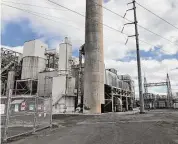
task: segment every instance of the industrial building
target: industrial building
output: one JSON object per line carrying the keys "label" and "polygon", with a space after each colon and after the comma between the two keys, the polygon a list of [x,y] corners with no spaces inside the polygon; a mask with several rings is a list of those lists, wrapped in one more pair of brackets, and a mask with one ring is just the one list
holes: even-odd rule
{"label": "industrial building", "polygon": [[[38,40],[34,40],[30,41],[24,43],[23,52],[22,54],[5,48],[1,48],[2,58],[1,85],[1,95],[4,99],[5,102],[7,97],[9,89],[13,89],[12,97],[15,98],[14,105],[16,102],[19,106],[23,104],[24,99],[28,98],[28,101],[36,96],[45,98],[52,97],[52,108],[53,114],[62,113],[75,113],[79,106],[81,111],[86,112],[90,109],[86,106],[84,101],[85,97],[84,93],[85,89],[84,80],[85,63],[81,63],[79,57],[79,63],[76,62],[76,58],[72,58],[72,45],[68,38],[65,38],[64,42],[60,44],[56,50],[49,49],[47,45],[42,42]],[[123,111],[128,110],[133,108],[133,101],[135,96],[134,91],[134,85],[133,81],[130,76],[126,75],[118,75],[118,73],[115,69],[111,68],[112,69],[104,69],[104,83],[103,85],[104,89],[103,91],[104,95],[102,99],[104,100],[100,107],[102,112],[119,111]],[[47,101],[46,104],[50,104]]]}
{"label": "industrial building", "polygon": [[[57,50],[48,48],[49,46],[38,40],[33,40],[24,43],[23,54],[17,53],[13,51],[2,48],[2,53],[4,54],[2,75],[3,95],[7,97],[10,89],[14,89],[12,95],[15,97],[33,97],[35,96],[47,98],[52,98],[51,106],[53,113],[68,113],[75,112],[79,109],[80,112],[89,113],[97,113],[115,111],[125,111],[133,108],[133,103],[135,95],[134,92],[134,84],[132,79],[127,75],[118,75],[118,72],[114,68],[105,69],[104,62],[103,32],[103,27],[102,23],[103,19],[102,12],[102,0],[95,1],[86,1],[85,39],[85,43],[79,50],[79,65],[72,56],[72,45],[68,38],[65,38],[64,42],[60,44]],[[84,65],[81,61],[84,56]],[[96,1],[99,5],[95,5]]]}

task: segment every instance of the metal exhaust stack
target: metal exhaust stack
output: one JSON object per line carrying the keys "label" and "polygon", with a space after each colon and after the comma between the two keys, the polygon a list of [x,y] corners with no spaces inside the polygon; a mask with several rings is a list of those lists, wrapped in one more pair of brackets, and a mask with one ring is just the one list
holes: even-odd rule
{"label": "metal exhaust stack", "polygon": [[85,58],[84,79],[84,113],[86,110],[90,113],[101,113],[101,104],[104,103],[104,63],[103,42],[103,29],[102,20],[103,22],[102,13],[102,0],[86,0],[86,20],[85,41],[85,48],[84,46],[85,52]]}

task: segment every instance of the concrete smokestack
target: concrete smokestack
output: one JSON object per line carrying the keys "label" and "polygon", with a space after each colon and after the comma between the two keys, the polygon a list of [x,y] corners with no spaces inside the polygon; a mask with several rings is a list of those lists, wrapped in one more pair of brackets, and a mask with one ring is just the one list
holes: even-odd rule
{"label": "concrete smokestack", "polygon": [[[104,103],[104,63],[103,42],[103,25],[101,24],[103,20],[102,15],[102,0],[86,0],[86,21],[85,42],[85,58],[84,79],[84,106],[88,107],[89,109],[89,113],[101,113],[101,104]],[[85,109],[84,107],[84,111],[85,113]]]}

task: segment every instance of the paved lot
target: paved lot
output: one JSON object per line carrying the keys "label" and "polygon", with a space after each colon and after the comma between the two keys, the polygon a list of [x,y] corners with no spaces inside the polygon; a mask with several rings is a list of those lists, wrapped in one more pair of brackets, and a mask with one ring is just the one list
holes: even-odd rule
{"label": "paved lot", "polygon": [[155,111],[149,111],[145,114],[139,115],[141,114],[124,113],[126,114],[114,113],[109,113],[100,115],[90,116],[62,116],[53,121],[60,126],[59,128],[47,129],[43,131],[39,132],[34,135],[20,140],[15,142],[10,142],[13,144],[178,144],[178,111],[166,110],[157,110]]}
{"label": "paved lot", "polygon": [[[7,136],[7,137],[11,137],[21,134],[29,132],[31,132],[33,131],[34,123],[34,115],[33,113],[29,114],[31,113],[19,113],[17,114],[9,117],[8,129]],[[48,114],[46,114],[44,118],[44,114],[39,113],[41,114],[40,117],[38,113],[37,117],[36,122],[36,129],[38,129],[42,128],[46,126],[49,126],[50,120],[50,115]],[[5,118],[6,118],[5,116],[1,116],[1,139],[4,135],[4,130]]]}

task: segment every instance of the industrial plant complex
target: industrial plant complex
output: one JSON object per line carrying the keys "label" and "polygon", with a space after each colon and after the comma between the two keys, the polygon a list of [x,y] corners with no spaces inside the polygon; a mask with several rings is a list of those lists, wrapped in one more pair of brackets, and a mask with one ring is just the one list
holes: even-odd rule
{"label": "industrial plant complex", "polygon": [[[12,98],[14,98],[14,109],[16,106],[17,111],[25,110],[22,105],[26,105],[26,110],[33,109],[35,106],[35,102],[34,100],[35,96],[47,99],[40,104],[44,107],[52,107],[52,114],[67,113],[79,113],[77,112],[89,113],[93,106],[88,106],[86,102],[89,96],[85,96],[85,74],[86,52],[84,49],[85,45],[81,46],[79,50],[79,59],[72,56],[72,45],[67,36],[62,43],[55,49],[49,49],[48,46],[39,40],[35,40],[29,41],[24,43],[23,53],[18,53],[9,49],[3,48],[1,50],[3,55],[2,60],[2,64],[6,66],[2,69],[1,74],[1,92],[4,103],[7,103],[7,97],[11,88],[13,90],[12,94]],[[107,69],[104,68],[103,79],[103,91],[104,95],[99,95],[101,100],[100,109],[99,113],[108,112],[119,112],[123,111],[132,110],[134,105],[135,99],[135,93],[134,82],[129,75],[119,75],[117,71],[113,68]],[[148,93],[147,87],[150,85],[144,81],[145,92],[143,95],[145,103],[145,108],[164,108],[168,107],[169,102],[173,102],[173,99],[168,99],[168,97],[170,92],[168,88],[168,95],[164,96],[156,95]],[[52,98],[52,105],[50,105],[50,98]],[[95,76],[93,80],[94,81],[98,79]],[[92,77],[88,76],[87,78],[90,78],[92,81]],[[29,98],[32,103],[29,103]],[[167,84],[167,82],[160,84]],[[95,88],[97,88],[97,84]]]}
{"label": "industrial plant complex", "polygon": [[[4,0],[1,5],[25,12],[36,17],[41,18],[55,22],[61,22],[54,19],[69,18],[69,12],[85,18],[85,36],[82,37],[82,43],[78,44],[80,34],[75,33],[66,27],[68,32],[62,31],[56,27],[51,28],[55,33],[46,32],[47,38],[45,36],[38,39],[21,39],[19,46],[23,45],[23,52],[18,52],[12,48],[8,48],[10,39],[19,40],[16,30],[9,31],[13,33],[12,39],[8,38],[8,44],[1,45],[1,77],[0,81],[1,87],[0,105],[1,119],[1,142],[10,142],[18,141],[17,144],[45,144],[43,143],[52,144],[67,144],[74,143],[78,144],[121,143],[143,143],[147,144],[162,143],[178,143],[177,135],[178,133],[178,94],[174,91],[177,86],[177,62],[176,54],[172,48],[171,56],[163,51],[165,46],[174,46],[166,43],[161,43],[158,39],[143,33],[146,37],[139,40],[138,26],[147,31],[172,43],[173,42],[163,37],[164,33],[158,34],[138,24],[136,12],[136,5],[141,7],[175,28],[178,29],[170,23],[146,8],[134,0],[130,1],[127,5],[131,5],[125,12],[124,16],[101,5],[109,3],[107,7],[117,5],[113,10],[120,6],[125,5],[124,2],[101,0],[86,0],[86,10],[84,14],[74,10],[82,5],[74,5],[73,9],[62,4],[66,2],[48,0],[45,2],[39,1],[42,4],[38,6],[35,0],[32,4],[11,2]],[[115,49],[125,48],[123,44],[117,44],[110,41],[114,37],[120,40],[120,37],[106,33],[106,35],[111,37],[108,41],[115,45],[108,45],[104,43],[103,34],[103,26],[126,37],[125,47],[131,38],[135,37],[136,51],[133,50],[133,42],[130,49],[120,50]],[[122,31],[111,26],[118,27],[118,20],[113,17],[115,24],[109,21],[109,25],[103,23],[103,9],[127,21],[127,23],[122,24]],[[119,64],[118,70],[105,64],[104,57],[104,47],[108,48],[108,53],[113,54],[106,63],[112,59],[114,65]],[[34,8],[24,9],[19,8],[14,4],[37,7],[36,11],[45,8],[44,14],[30,11]],[[49,38],[50,35],[55,36],[60,35],[60,39],[57,39],[57,45],[53,50]],[[139,41],[144,43],[150,45],[149,49],[141,49],[145,59],[141,59],[139,46]],[[166,92],[161,89],[156,90],[163,93],[155,94],[155,90],[150,91],[150,87],[160,87],[164,86]],[[128,25],[134,25],[135,30],[133,35],[130,31],[124,32]],[[161,78],[166,64],[169,69],[165,75],[165,80],[158,82]],[[142,70],[149,73],[147,78],[151,77],[152,82],[147,82],[146,76],[142,76]],[[126,18],[128,12],[133,10],[134,19],[132,20]],[[20,14],[19,17],[12,16],[19,22],[26,17]],[[154,40],[152,45],[144,41],[149,38]],[[152,27],[159,31],[157,26],[161,21],[157,21]],[[124,68],[131,71],[130,75],[126,73],[121,73]],[[172,1],[171,6],[171,11],[177,6]],[[73,21],[63,20],[65,26]],[[170,39],[177,38],[170,31]],[[25,19],[22,30],[26,32]],[[40,23],[39,28],[41,33],[44,28]],[[141,61],[145,61],[146,66],[142,68]],[[173,60],[163,62],[164,57]],[[126,60],[125,54],[129,54],[129,61]],[[52,15],[46,15],[47,8]],[[135,75],[136,65],[137,62],[137,76],[130,76]],[[77,45],[73,40],[78,36]],[[161,23],[161,27],[168,30],[171,28],[166,28]],[[12,12],[3,15],[3,16],[13,14]],[[58,15],[60,12],[61,17],[53,17]],[[120,53],[125,56],[119,58]],[[171,79],[175,78],[171,86]],[[82,30],[81,26],[75,29]],[[145,19],[144,24],[149,25]],[[73,5],[71,1],[67,5]],[[163,13],[166,19],[166,13],[170,11]],[[3,24],[9,22],[9,18]],[[61,12],[67,11],[66,15]],[[31,22],[32,18],[30,16],[29,21]],[[173,67],[169,66],[170,61]],[[36,21],[33,24],[38,25]],[[157,74],[154,74],[153,68]],[[112,51],[109,50],[114,46]],[[156,19],[151,19],[152,22]],[[3,26],[4,30],[7,27]],[[74,4],[79,3],[75,1]],[[72,16],[73,20],[76,18]]]}
{"label": "industrial plant complex", "polygon": [[[36,96],[50,100],[52,97],[52,110],[53,114],[62,113],[89,112],[93,108],[86,105],[86,99],[84,91],[85,84],[84,80],[85,62],[81,64],[81,61],[86,61],[86,59],[82,60],[81,58],[85,57],[85,53],[83,49],[84,45],[80,48],[79,52],[81,56],[77,61],[75,57],[72,57],[72,44],[66,36],[63,43],[61,43],[57,49],[49,49],[48,46],[39,40],[35,40],[29,41],[24,43],[23,53],[18,53],[6,48],[0,48],[4,56],[2,59],[2,63],[7,65],[2,70],[2,76],[1,80],[2,84],[2,96],[5,104],[10,89],[13,89],[12,96],[15,100],[11,102],[16,105],[16,111],[26,110],[22,108],[21,108],[23,104],[26,105],[26,109],[32,109],[36,106],[32,99]],[[134,83],[129,75],[119,75],[115,69],[111,68],[109,69],[105,69],[103,75],[104,84],[103,85],[103,91],[104,95],[101,97],[102,101],[100,106],[101,112],[122,111],[128,110],[133,108],[133,103],[135,95],[134,88]],[[45,107],[49,107],[50,101],[46,101],[40,104]],[[28,103],[30,98],[31,103]],[[92,79],[91,77],[88,78]]]}
{"label": "industrial plant complex", "polygon": [[[102,15],[102,1],[99,0],[99,6],[95,6],[95,2],[87,0],[86,3],[86,11],[85,42],[79,49],[79,58],[73,57],[72,54],[72,44],[66,36],[61,44],[60,43],[56,49],[49,48],[48,45],[37,39],[25,42],[23,48],[23,53],[19,53],[12,50],[1,47],[2,60],[1,71],[1,96],[3,107],[8,103],[7,97],[11,94],[14,111],[32,110],[36,108],[35,103],[40,104],[39,109],[52,111],[52,114],[67,113],[94,113],[115,112],[132,110],[135,104],[135,91],[134,82],[130,75],[121,75],[113,67],[106,69],[104,63],[103,32],[103,25],[101,24],[103,20]],[[168,107],[172,107],[173,103],[170,80],[167,74],[167,81],[162,83],[152,83],[152,84],[144,82],[145,92],[142,97],[142,85],[140,86],[140,102],[141,110],[143,110],[143,104],[145,100],[145,107]],[[155,96],[147,92],[147,87],[152,86],[159,86],[162,85],[166,85],[168,94],[166,98],[162,98],[162,105],[160,100],[155,100]],[[38,102],[34,99],[38,97]],[[157,106],[158,103],[163,106]],[[139,82],[141,82],[140,78]]]}

